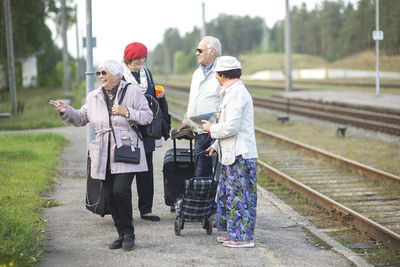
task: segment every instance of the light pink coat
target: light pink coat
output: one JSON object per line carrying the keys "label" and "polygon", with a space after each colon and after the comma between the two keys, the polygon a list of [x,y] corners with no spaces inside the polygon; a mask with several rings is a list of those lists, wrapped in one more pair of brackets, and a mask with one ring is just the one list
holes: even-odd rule
{"label": "light pink coat", "polygon": [[[129,109],[130,118],[112,115],[111,120],[114,128],[116,144],[109,125],[109,117],[106,102],[101,87],[96,89],[88,94],[86,98],[86,102],[78,111],[68,105],[66,112],[61,117],[65,125],[69,122],[76,126],[85,126],[89,121],[94,129],[95,134],[95,138],[89,145],[89,152],[91,159],[91,174],[93,178],[105,180],[108,152],[109,137],[111,146],[110,165],[112,174],[118,173],[141,172],[148,170],[143,142],[138,138],[136,133],[131,127],[128,121],[134,122],[137,125],[145,125],[150,123],[153,117],[152,112],[148,105],[147,101],[139,86],[131,84],[127,89],[126,94],[121,104]],[[131,145],[132,149],[138,144],[140,148],[140,164],[123,163],[114,161],[114,154],[115,146],[119,147],[123,145]],[[127,82],[121,80],[114,103],[117,105],[122,89]]]}

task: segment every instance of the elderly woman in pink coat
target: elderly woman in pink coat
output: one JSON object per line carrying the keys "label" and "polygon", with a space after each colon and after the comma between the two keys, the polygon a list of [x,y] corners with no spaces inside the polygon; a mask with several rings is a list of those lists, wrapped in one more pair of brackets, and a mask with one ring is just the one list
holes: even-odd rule
{"label": "elderly woman in pink coat", "polygon": [[[108,60],[98,66],[97,76],[98,76],[102,86],[87,94],[86,103],[78,110],[60,101],[50,100],[50,104],[58,110],[61,118],[65,124],[69,122],[76,126],[84,126],[89,122],[94,129],[95,139],[89,143],[89,152],[91,159],[91,172],[92,178],[104,180],[104,185],[109,195],[109,203],[113,220],[119,236],[108,248],[112,249],[123,248],[127,250],[133,249],[135,236],[132,221],[131,185],[136,172],[148,171],[143,143],[138,137],[135,131],[131,128],[130,123],[141,125],[149,124],[152,120],[153,116],[145,97],[137,85],[129,84],[126,89],[126,93],[121,103],[119,101],[123,89],[127,83],[121,80],[123,68],[119,62],[112,60]],[[116,162],[114,158],[114,149],[123,145],[139,146],[140,150],[140,162],[137,164],[121,162]],[[109,114],[112,114],[110,119],[115,133],[115,139],[112,133],[109,121]]]}

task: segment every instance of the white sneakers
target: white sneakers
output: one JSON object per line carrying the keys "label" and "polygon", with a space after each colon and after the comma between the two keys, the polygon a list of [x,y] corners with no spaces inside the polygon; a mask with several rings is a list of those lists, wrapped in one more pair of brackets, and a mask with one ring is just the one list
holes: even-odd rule
{"label": "white sneakers", "polygon": [[245,241],[240,241],[230,240],[228,236],[226,235],[222,235],[224,236],[218,236],[217,239],[218,242],[223,243],[223,245],[227,247],[238,248],[245,248],[254,247],[255,245],[254,241],[253,240]]}
{"label": "white sneakers", "polygon": [[227,235],[222,235],[224,236],[218,236],[217,239],[218,242],[223,243],[229,241],[230,241],[230,240]]}

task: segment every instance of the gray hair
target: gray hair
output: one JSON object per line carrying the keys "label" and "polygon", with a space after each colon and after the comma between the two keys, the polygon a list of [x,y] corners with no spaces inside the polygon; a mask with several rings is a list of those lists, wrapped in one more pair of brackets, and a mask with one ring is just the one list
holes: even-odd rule
{"label": "gray hair", "polygon": [[[212,36],[206,36],[202,39],[208,41],[207,46],[208,49],[212,49],[211,48],[215,49],[216,53],[216,57],[221,56],[222,52],[221,44],[219,40],[216,37]],[[207,52],[210,53],[210,51]]]}
{"label": "gray hair", "polygon": [[123,67],[121,63],[114,60],[108,60],[103,62],[98,65],[98,69],[103,68],[103,69],[107,69],[111,74],[115,76],[116,75],[122,76],[123,72]]}

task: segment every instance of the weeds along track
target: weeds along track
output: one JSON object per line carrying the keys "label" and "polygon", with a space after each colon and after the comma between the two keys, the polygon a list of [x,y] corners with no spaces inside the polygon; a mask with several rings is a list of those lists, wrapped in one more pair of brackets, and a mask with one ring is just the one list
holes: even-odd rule
{"label": "weeds along track", "polygon": [[[349,125],[390,134],[400,136],[400,114],[392,114],[368,111],[360,109],[336,106],[327,104],[321,104],[298,100],[291,100],[275,97],[259,97],[253,96],[253,102],[254,106],[270,109],[282,111],[288,114],[295,114],[327,121],[339,123],[345,125]],[[172,85],[168,88],[185,92],[188,92],[188,87],[184,86]]]}
{"label": "weeds along track", "polygon": [[[375,169],[371,167],[298,142],[256,127],[257,143],[259,154],[259,167],[263,169],[271,179],[288,186],[293,190],[324,209],[340,217],[345,225],[351,225],[376,240],[382,242],[387,246],[396,249],[400,249],[400,177]],[[168,98],[173,119],[181,120],[185,111],[184,101]]]}

